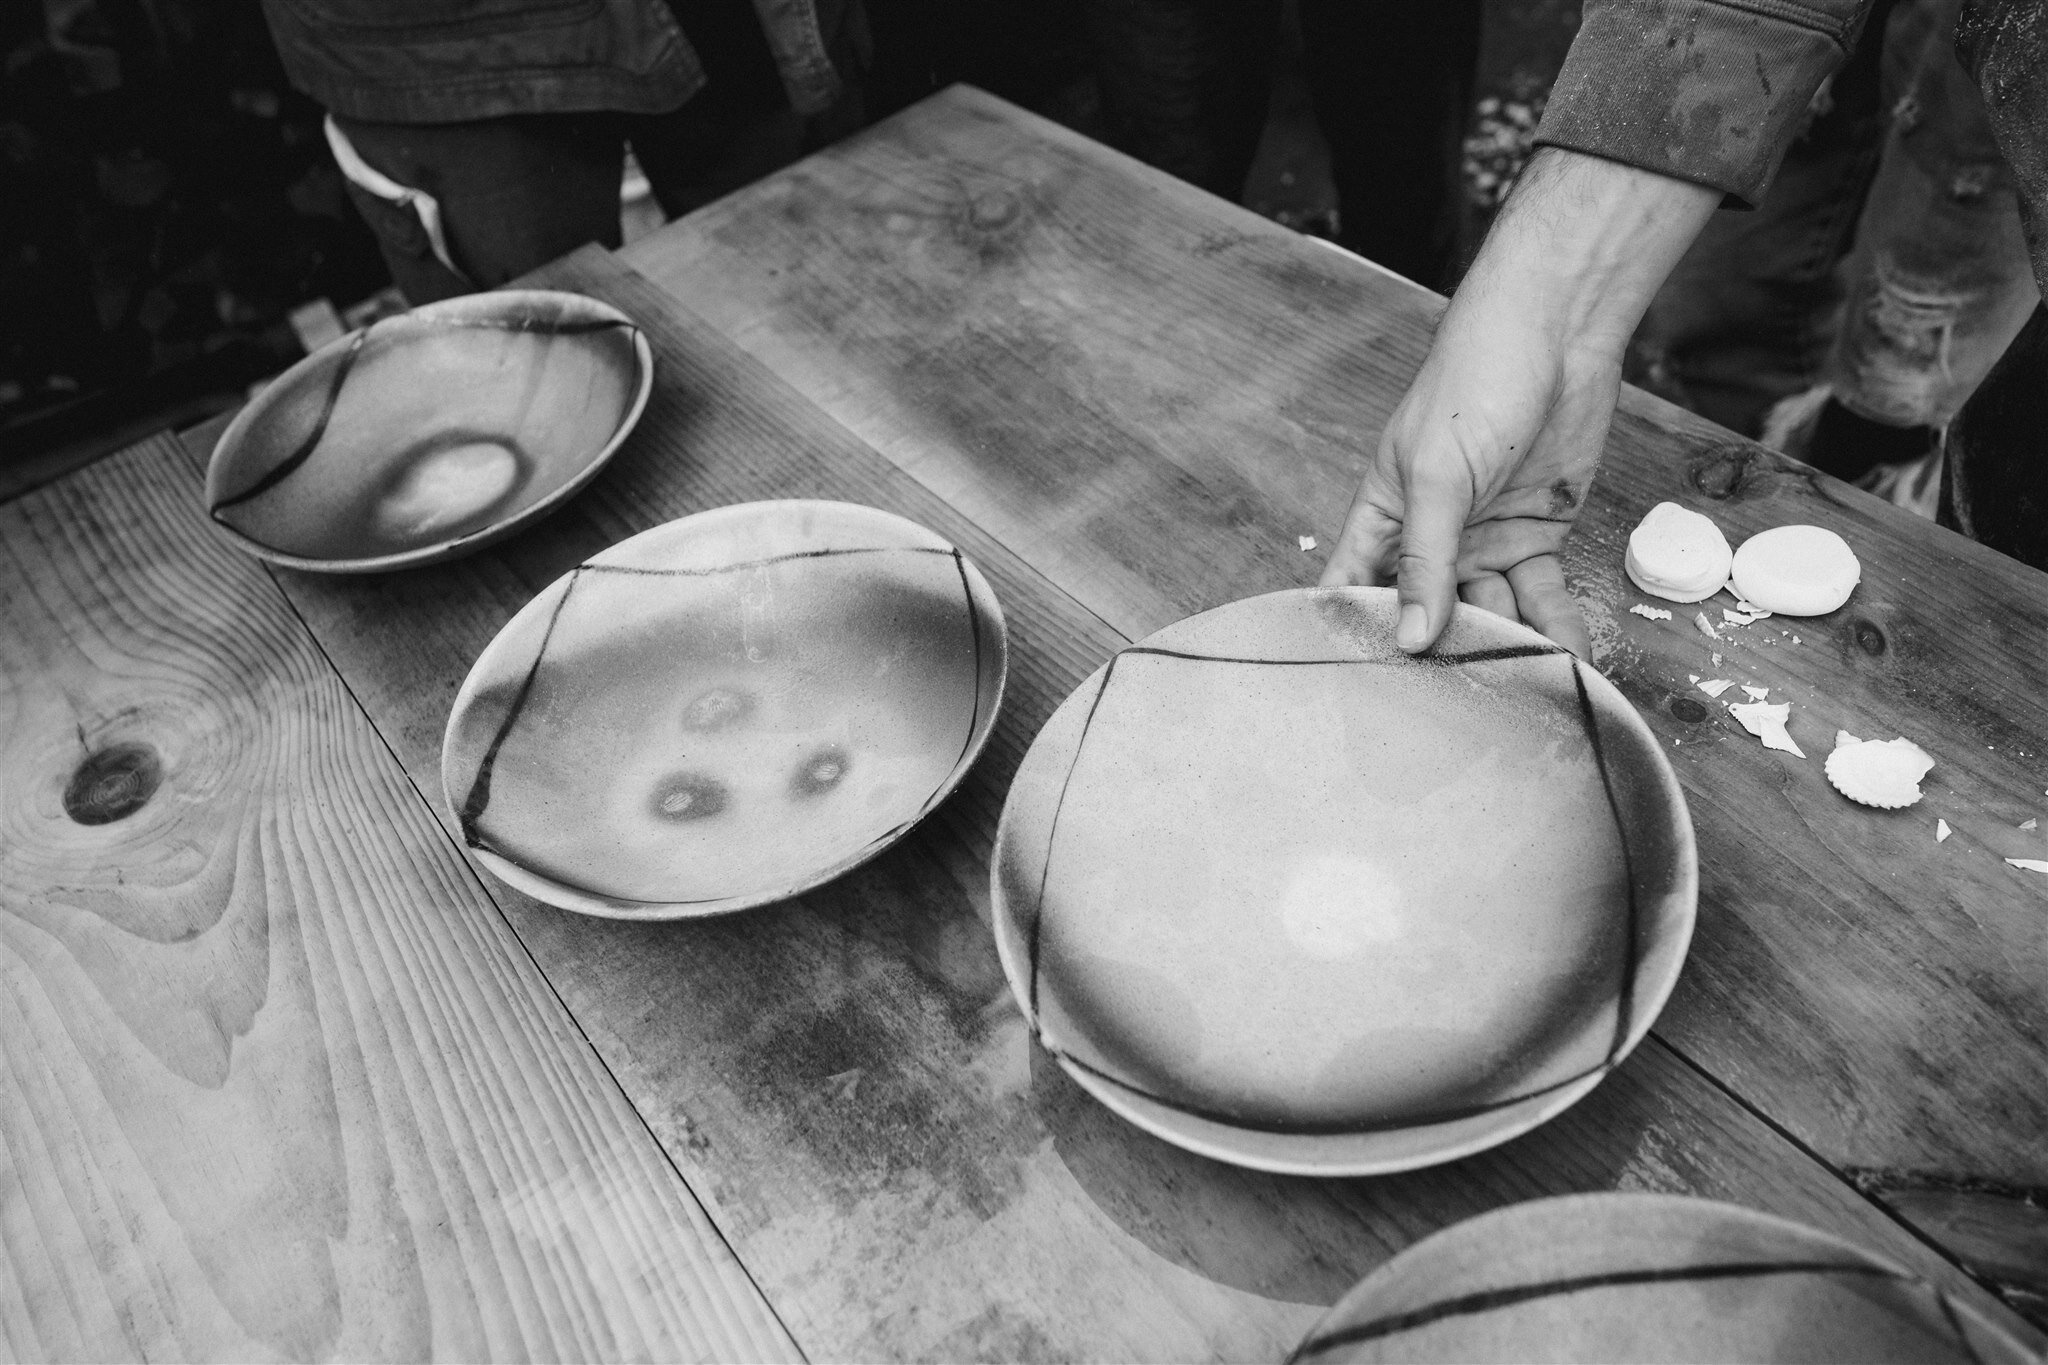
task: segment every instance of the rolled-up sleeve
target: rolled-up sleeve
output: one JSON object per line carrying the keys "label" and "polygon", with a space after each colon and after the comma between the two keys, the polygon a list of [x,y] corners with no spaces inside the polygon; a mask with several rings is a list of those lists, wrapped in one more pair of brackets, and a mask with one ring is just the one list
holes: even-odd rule
{"label": "rolled-up sleeve", "polygon": [[1847,60],[1871,0],[1587,0],[1581,25],[1538,129],[1535,142],[1608,158],[1716,188],[1751,205],[1760,201],[1820,84]]}

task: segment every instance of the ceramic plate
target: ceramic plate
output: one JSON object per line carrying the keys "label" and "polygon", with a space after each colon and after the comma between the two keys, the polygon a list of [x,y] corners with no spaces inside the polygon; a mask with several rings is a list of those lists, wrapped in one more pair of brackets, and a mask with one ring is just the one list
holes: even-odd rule
{"label": "ceramic plate", "polygon": [[1393,1171],[1451,1160],[1529,1130],[1583,1096],[1637,1044],[1672,989],[1691,934],[1697,879],[1692,832],[1677,781],[1636,711],[1598,674],[1529,629],[1462,607],[1433,658],[1411,660],[1394,646],[1395,595],[1388,589],[1315,589],[1252,598],[1182,621],[1119,653],[1063,703],[1031,746],[1003,810],[992,881],[999,948],[1010,983],[1043,1045],[1081,1085],[1128,1120],[1174,1143],[1229,1162],[1275,1171],[1331,1175]]}
{"label": "ceramic plate", "polygon": [[509,622],[478,659],[458,693],[443,743],[443,790],[477,859],[508,884],[558,906],[602,916],[662,919],[727,912],[788,897],[849,870],[895,841],[955,786],[988,738],[1000,701],[1008,658],[1003,614],[986,580],[958,550],[927,529],[877,509],[835,502],[781,501],[724,507],[652,528],[597,555],[544,590]]}
{"label": "ceramic plate", "polygon": [[297,568],[331,572],[381,572],[451,559],[504,536],[540,518],[591,480],[628,435],[648,401],[653,361],[645,336],[618,309],[578,294],[508,289],[423,306],[339,338],[293,366],[241,410],[218,442],[208,468],[205,499],[213,520],[237,545],[262,558]]}
{"label": "ceramic plate", "polygon": [[1785,1220],[1726,1204],[1663,1194],[1588,1194],[1536,1201],[1490,1212],[1433,1235],[1393,1258],[1346,1295],[1307,1336],[1291,1359],[1318,1365],[1367,1361],[1478,1362],[1492,1361],[1973,1362],[1977,1365],[2019,1365],[2034,1358],[2004,1331],[1922,1278],[1841,1239]]}

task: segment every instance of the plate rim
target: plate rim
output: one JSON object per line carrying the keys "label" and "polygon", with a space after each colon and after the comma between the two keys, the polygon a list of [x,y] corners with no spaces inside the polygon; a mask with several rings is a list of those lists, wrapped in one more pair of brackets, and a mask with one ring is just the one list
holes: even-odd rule
{"label": "plate rim", "polygon": [[995,647],[993,696],[976,733],[943,781],[927,796],[918,811],[889,837],[784,888],[703,902],[638,901],[602,896],[566,887],[492,851],[457,840],[463,850],[508,885],[544,903],[593,917],[634,922],[665,922],[722,916],[786,900],[834,880],[876,857],[906,837],[958,789],[993,737],[1009,681],[1009,636],[1007,618],[993,585],[966,551],[930,527],[887,509],[838,499],[792,498],[756,500],[707,508],[649,526],[594,553],[549,582],[505,620],[472,663],[450,705],[440,749],[441,797],[446,812],[459,828],[461,798],[449,789],[449,760],[457,716],[480,685],[478,676],[516,625],[583,567],[626,549],[642,539],[692,522],[770,507],[853,509],[914,530],[934,547],[956,553],[983,619],[990,624]]}
{"label": "plate rim", "polygon": [[[1696,835],[1681,783],[1639,710],[1596,667],[1575,659],[1590,691],[1604,691],[1623,724],[1636,732],[1656,761],[1653,766],[1675,816],[1681,868],[1679,891],[1683,912],[1672,936],[1671,969],[1647,991],[1637,988],[1640,1022],[1601,1068],[1499,1112],[1512,1116],[1467,1138],[1419,1152],[1381,1156],[1341,1151],[1378,1133],[1277,1133],[1234,1126],[1142,1100],[1118,1082],[1094,1075],[1057,1051],[1048,1054],[1081,1088],[1127,1122],[1170,1144],[1218,1161],[1275,1174],[1331,1178],[1390,1174],[1440,1165],[1484,1151],[1532,1131],[1564,1111],[1604,1081],[1640,1046],[1667,1004],[1685,965],[1697,925],[1699,880]],[[1013,784],[1000,816],[990,861],[991,925],[1007,986],[1030,1031],[1030,1046],[1043,1048],[1028,1004],[1029,986],[1009,941],[1016,927],[1001,880],[1003,850],[1014,836]],[[1394,588],[1313,586],[1281,589],[1223,603],[1181,619],[1118,648],[1111,658],[1168,630],[1211,613],[1273,598],[1339,595],[1382,602],[1394,596]],[[1488,626],[1555,649],[1562,648],[1526,625],[1487,613]],[[1232,1147],[1224,1135],[1255,1134],[1259,1142],[1284,1148],[1277,1154]],[[1054,716],[1110,665],[1106,659],[1061,700]],[[1398,1130],[1409,1133],[1467,1121],[1455,1119]],[[1481,610],[1459,602],[1454,610],[1461,615]],[[1200,1125],[1195,1133],[1176,1126],[1178,1120]]]}
{"label": "plate rim", "polygon": [[[637,425],[651,397],[654,362],[646,331],[635,319],[607,301],[573,291],[548,289],[501,289],[437,300],[346,332],[288,366],[236,412],[208,455],[203,494],[207,522],[231,544],[261,560],[302,571],[335,574],[373,574],[431,565],[457,558],[525,529],[586,487],[615,455]],[[256,540],[211,513],[225,456],[247,438],[247,430],[273,402],[271,396],[283,382],[335,352],[354,345],[357,338],[384,322],[477,311],[479,299],[514,304],[545,299],[569,299],[626,325],[631,332],[636,374],[635,390],[618,423],[604,445],[553,490],[515,514],[459,536],[384,555],[327,560],[295,554]]]}
{"label": "plate rim", "polygon": [[1382,1261],[1337,1298],[1311,1326],[1288,1357],[1290,1361],[1315,1359],[1300,1354],[1303,1347],[1405,1258],[1424,1260],[1440,1253],[1442,1247],[1488,1233],[1496,1225],[1541,1220],[1572,1207],[1598,1207],[1623,1216],[1629,1208],[1655,1207],[1683,1213],[1698,1226],[1733,1225],[1760,1228],[1803,1245],[1851,1257],[1865,1264],[1894,1273],[1903,1281],[1922,1283],[1944,1296],[1951,1308],[1970,1319],[1979,1330],[2011,1346],[2018,1358],[2027,1359],[2029,1349],[2004,1326],[1930,1278],[1893,1258],[1835,1232],[1776,1213],[1720,1199],[1661,1190],[1598,1190],[1566,1192],[1503,1204],[1440,1227]]}

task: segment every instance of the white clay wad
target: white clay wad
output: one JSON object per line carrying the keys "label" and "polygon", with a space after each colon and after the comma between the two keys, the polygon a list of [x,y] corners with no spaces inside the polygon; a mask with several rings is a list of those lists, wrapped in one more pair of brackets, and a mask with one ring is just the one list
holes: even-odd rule
{"label": "white clay wad", "polygon": [[1923,797],[1919,783],[1934,765],[1934,759],[1918,746],[1905,738],[1882,741],[1862,741],[1845,731],[1838,731],[1836,746],[1824,764],[1829,782],[1842,794],[1862,804],[1884,809],[1899,809],[1915,804]]}
{"label": "white clay wad", "polygon": [[1860,563],[1846,542],[1835,532],[1812,525],[1787,525],[1763,531],[1745,540],[1733,556],[1731,577],[1741,598],[1769,612],[1794,616],[1821,616],[1842,606],[1860,579]]}
{"label": "white clay wad", "polygon": [[1709,518],[1669,501],[1656,504],[1630,534],[1625,560],[1627,575],[1642,591],[1673,601],[1695,603],[1713,595],[1728,581],[1732,555],[1725,537]]}

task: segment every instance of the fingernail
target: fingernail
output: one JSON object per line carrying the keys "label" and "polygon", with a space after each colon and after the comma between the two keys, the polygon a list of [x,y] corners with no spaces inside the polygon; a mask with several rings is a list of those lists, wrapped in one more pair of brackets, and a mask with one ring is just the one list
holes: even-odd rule
{"label": "fingernail", "polygon": [[1427,620],[1425,610],[1420,604],[1410,603],[1401,608],[1397,630],[1397,643],[1402,650],[1412,653],[1418,652],[1424,647],[1427,629]]}

